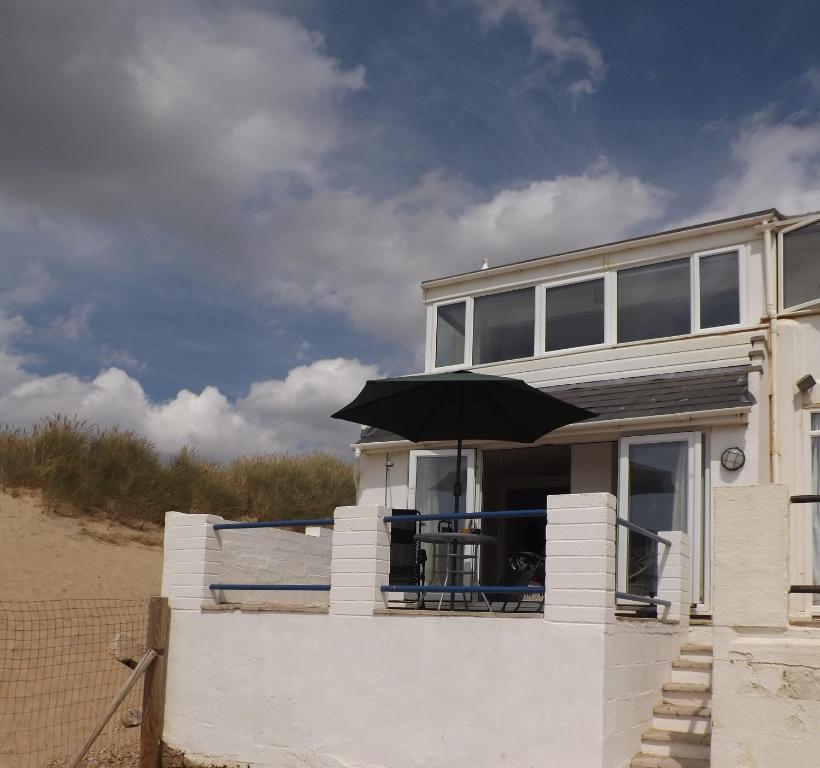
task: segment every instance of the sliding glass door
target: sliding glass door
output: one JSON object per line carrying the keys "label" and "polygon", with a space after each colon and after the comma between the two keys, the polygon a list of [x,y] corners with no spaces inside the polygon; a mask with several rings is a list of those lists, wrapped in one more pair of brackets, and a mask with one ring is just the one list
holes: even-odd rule
{"label": "sliding glass door", "polygon": [[[693,603],[700,603],[701,583],[703,565],[702,526],[701,440],[700,433],[676,433],[623,438],[620,446],[618,515],[651,531],[683,531],[689,533],[692,544],[692,587]],[[657,576],[657,543],[622,527],[618,531],[618,587],[620,591],[642,595],[651,594],[655,588]]]}

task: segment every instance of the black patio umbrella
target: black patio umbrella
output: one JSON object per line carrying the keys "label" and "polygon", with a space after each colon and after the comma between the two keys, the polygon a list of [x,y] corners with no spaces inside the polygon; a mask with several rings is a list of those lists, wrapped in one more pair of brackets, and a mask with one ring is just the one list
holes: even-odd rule
{"label": "black patio umbrella", "polygon": [[591,418],[596,414],[549,395],[518,379],[461,371],[448,373],[416,375],[378,380],[369,380],[356,398],[346,406],[333,414],[334,418],[384,429],[414,442],[457,440],[456,478],[454,488],[454,512],[459,513],[459,502],[462,492],[460,477],[463,440],[476,439],[531,443],[554,429]]}

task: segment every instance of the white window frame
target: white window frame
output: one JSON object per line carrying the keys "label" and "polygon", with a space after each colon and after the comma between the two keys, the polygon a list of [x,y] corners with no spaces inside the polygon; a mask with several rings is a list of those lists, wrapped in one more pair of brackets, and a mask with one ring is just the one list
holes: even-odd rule
{"label": "white window frame", "polygon": [[[702,545],[703,519],[702,443],[703,437],[701,432],[676,432],[623,437],[619,441],[618,484],[618,515],[626,520],[630,519],[629,503],[629,447],[636,444],[680,442],[687,444],[687,507],[687,531],[690,537],[691,555],[691,600],[694,605],[700,605],[701,580],[700,558],[704,558],[704,572],[708,572],[710,565],[707,546],[705,553]],[[627,560],[627,550],[628,538],[625,534],[626,530],[619,526],[618,537],[618,562],[617,577],[618,591],[627,592],[627,573],[623,565]]]}
{"label": "white window frame", "polygon": [[820,305],[820,298],[816,299],[800,304],[787,307],[784,304],[784,286],[785,282],[784,261],[784,235],[796,230],[800,229],[820,221],[820,214],[806,217],[798,222],[782,229],[778,232],[777,239],[778,305],[781,311],[788,311],[790,312],[813,308]]}
{"label": "white window frame", "polygon": [[539,318],[543,318],[544,308],[544,301],[542,297],[539,301],[539,283],[528,284],[498,289],[469,296],[470,302],[467,313],[467,318],[469,322],[469,333],[465,337],[469,336],[467,357],[470,361],[469,365],[473,367],[473,342],[474,308],[475,300],[486,297],[512,292],[534,289],[534,316],[533,351],[531,355],[483,363],[475,363],[476,366],[486,366],[531,359],[541,356],[539,341]]}
{"label": "white window frame", "polygon": [[[567,279],[541,283],[538,287],[537,308],[540,300],[540,315],[537,311],[537,347],[539,356],[549,357],[576,351],[585,351],[605,348],[612,345],[613,328],[610,307],[610,288],[613,272],[602,272],[590,275],[585,275]],[[595,280],[603,280],[604,292],[604,340],[600,343],[565,348],[557,350],[546,350],[546,294],[549,289],[586,282]]]}
{"label": "white window frame", "polygon": [[[427,326],[431,328],[428,344],[428,352],[426,370],[433,371],[450,371],[463,369],[472,365],[472,297],[466,297],[438,302],[430,307],[430,314]],[[436,367],[438,309],[441,307],[465,303],[465,325],[463,362],[446,366]]]}
{"label": "white window frame", "polygon": [[[798,525],[803,532],[803,572],[799,583],[812,584],[814,579],[814,537],[813,519],[814,505],[806,504],[796,505],[800,516]],[[812,443],[814,439],[820,439],[820,429],[812,429],[811,423],[813,414],[820,414],[820,409],[814,408],[805,411],[808,419],[807,468],[807,476],[809,480],[810,493],[814,492],[814,480],[812,464]],[[820,604],[814,604],[814,595],[805,595],[802,608],[804,613],[814,615],[820,615]]]}
{"label": "white window frame", "polygon": [[[733,246],[729,247],[696,252],[692,256],[691,274],[692,298],[691,314],[693,334],[711,333],[734,329],[746,325],[747,311],[747,294],[746,287],[747,269],[746,246]],[[701,259],[716,255],[732,253],[736,253],[738,268],[738,297],[739,317],[738,322],[721,326],[701,328],[700,265]]]}

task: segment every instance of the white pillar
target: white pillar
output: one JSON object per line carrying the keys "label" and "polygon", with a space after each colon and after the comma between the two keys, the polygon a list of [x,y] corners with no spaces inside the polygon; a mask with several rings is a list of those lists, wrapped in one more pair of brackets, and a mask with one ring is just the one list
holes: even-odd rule
{"label": "white pillar", "polygon": [[221,516],[202,514],[189,514],[172,511],[165,514],[163,575],[162,580],[162,595],[169,599],[169,606],[173,609],[199,610],[206,604],[215,603],[214,595],[208,588],[209,584],[218,581],[221,567],[221,553],[219,539],[212,524],[225,521]]}
{"label": "white pillar", "polygon": [[388,526],[382,519],[391,512],[388,508],[380,506],[349,506],[336,508],[334,515],[335,521],[332,544],[331,572],[330,613],[334,615],[361,616],[372,615],[378,607],[387,607],[386,596],[379,589],[389,581],[390,545]]}
{"label": "white pillar", "polygon": [[663,531],[658,535],[671,541],[671,547],[658,543],[658,575],[657,598],[671,601],[671,606],[658,606],[658,618],[664,622],[688,625],[689,621],[691,600],[691,550],[689,534],[681,531]]}
{"label": "white pillar", "polygon": [[615,536],[616,500],[610,493],[592,493],[549,496],[547,501],[545,610],[544,615],[546,621],[577,623],[610,623],[614,621],[616,564]]}

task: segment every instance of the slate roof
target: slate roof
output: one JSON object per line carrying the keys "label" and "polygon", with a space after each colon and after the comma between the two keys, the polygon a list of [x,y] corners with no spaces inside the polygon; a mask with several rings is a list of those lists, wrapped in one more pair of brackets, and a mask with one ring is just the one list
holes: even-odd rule
{"label": "slate roof", "polygon": [[[751,366],[736,366],[694,371],[622,378],[542,388],[541,390],[568,402],[589,409],[599,415],[583,423],[603,422],[614,420],[752,406],[756,401],[748,390],[748,376]],[[402,439],[387,431],[367,426],[362,431],[359,444],[398,440]]]}

